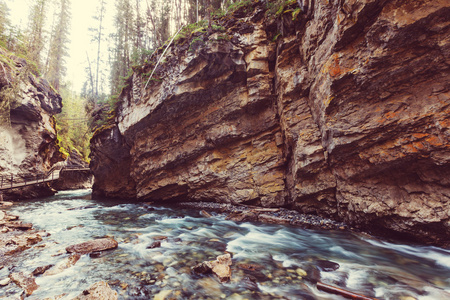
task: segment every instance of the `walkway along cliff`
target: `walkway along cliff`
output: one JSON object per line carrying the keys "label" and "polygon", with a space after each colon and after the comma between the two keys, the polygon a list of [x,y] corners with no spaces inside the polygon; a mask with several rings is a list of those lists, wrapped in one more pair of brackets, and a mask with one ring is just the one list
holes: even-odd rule
{"label": "walkway along cliff", "polygon": [[4,199],[25,199],[52,195],[56,192],[48,186],[48,182],[37,185],[29,185],[30,182],[35,180],[52,181],[51,175],[58,162],[62,162],[66,157],[61,153],[57,137],[56,123],[54,115],[60,113],[62,108],[62,98],[50,85],[47,80],[43,79],[33,65],[0,47],[0,180],[4,189],[7,181],[11,185],[11,178],[19,186],[28,181],[25,187],[3,191]]}
{"label": "walkway along cliff", "polygon": [[145,89],[154,63],[136,67],[121,95],[114,120],[95,134],[91,142],[91,168],[95,176],[94,195],[154,201],[209,201],[250,204],[266,207],[290,207],[302,212],[330,217],[379,234],[398,236],[429,244],[449,246],[450,235],[450,3],[444,0],[426,1],[366,0],[360,1],[310,0],[297,2],[288,1],[284,9],[273,15],[268,14],[264,2],[250,2],[230,15],[215,19],[213,27],[176,40]]}

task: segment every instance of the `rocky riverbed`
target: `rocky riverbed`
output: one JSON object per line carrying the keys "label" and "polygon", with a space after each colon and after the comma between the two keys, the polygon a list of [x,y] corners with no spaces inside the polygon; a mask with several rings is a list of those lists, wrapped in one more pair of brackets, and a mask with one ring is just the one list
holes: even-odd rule
{"label": "rocky riverbed", "polygon": [[[289,223],[309,217],[294,214],[288,210],[264,209],[247,206],[220,206],[209,204],[187,208],[162,206],[139,203],[132,204],[108,200],[90,200],[90,190],[61,192],[50,198],[15,203],[6,209],[7,215],[20,215],[23,224],[33,223],[42,240],[11,255],[0,270],[0,298],[18,299],[28,294],[27,299],[95,299],[103,294],[122,299],[337,299],[345,299],[343,295],[357,299],[445,299],[449,297],[450,283],[448,278],[450,251],[439,248],[414,245],[391,243],[345,229],[338,223],[324,226],[331,229],[320,229],[328,221],[311,218],[310,230]],[[35,228],[22,231],[13,230],[25,235],[32,234]],[[257,219],[238,221],[243,217],[257,215]]]}
{"label": "rocky riverbed", "polygon": [[[259,222],[271,224],[287,224],[297,226],[304,228],[319,229],[338,229],[342,230],[351,228],[343,222],[338,222],[331,219],[322,217],[315,215],[304,214],[297,211],[284,208],[264,208],[255,206],[243,205],[236,205],[223,203],[207,202],[182,202],[174,204],[175,207],[197,209],[204,217],[223,216],[228,220],[240,222],[250,221],[253,222]],[[212,216],[209,212],[213,212]]]}

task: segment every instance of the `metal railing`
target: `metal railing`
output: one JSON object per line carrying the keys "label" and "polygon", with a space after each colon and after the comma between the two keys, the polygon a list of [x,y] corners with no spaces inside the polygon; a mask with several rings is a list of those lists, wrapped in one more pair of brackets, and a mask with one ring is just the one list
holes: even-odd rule
{"label": "metal railing", "polygon": [[0,176],[0,191],[5,190],[17,188],[54,181],[59,179],[61,171],[65,170],[70,171],[87,171],[91,169],[87,168],[83,168],[78,166],[63,166],[59,165],[54,167],[45,173],[41,173],[33,175],[26,176],[20,175],[6,175]]}

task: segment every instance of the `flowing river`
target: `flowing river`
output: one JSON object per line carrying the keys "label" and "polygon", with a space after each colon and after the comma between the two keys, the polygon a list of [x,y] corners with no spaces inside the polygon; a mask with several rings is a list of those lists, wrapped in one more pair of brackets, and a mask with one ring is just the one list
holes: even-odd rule
{"label": "flowing river", "polygon": [[[33,223],[35,228],[51,233],[42,242],[13,257],[6,267],[0,269],[0,280],[8,276],[11,271],[30,273],[38,267],[61,262],[69,256],[64,250],[67,246],[102,237],[113,237],[120,243],[117,249],[106,251],[98,257],[83,255],[75,265],[55,275],[35,277],[39,287],[28,299],[54,298],[62,294],[61,299],[72,299],[97,281],[106,281],[119,295],[119,299],[155,299],[163,299],[197,299],[345,299],[340,296],[318,290],[314,281],[310,279],[313,273],[321,282],[378,299],[410,300],[415,299],[450,299],[450,251],[440,248],[393,243],[350,232],[309,230],[283,225],[272,225],[252,223],[237,223],[218,216],[211,218],[202,217],[197,211],[175,209],[159,206],[152,207],[136,204],[90,200],[90,189],[58,193],[53,197],[16,203],[8,212],[20,216],[22,221]],[[232,253],[232,277],[229,283],[220,283],[214,275],[197,275],[191,273],[191,268],[201,261],[214,260],[226,251]],[[14,299],[23,291],[13,283],[0,288],[0,299]],[[156,239],[161,241],[160,247],[148,248]]]}

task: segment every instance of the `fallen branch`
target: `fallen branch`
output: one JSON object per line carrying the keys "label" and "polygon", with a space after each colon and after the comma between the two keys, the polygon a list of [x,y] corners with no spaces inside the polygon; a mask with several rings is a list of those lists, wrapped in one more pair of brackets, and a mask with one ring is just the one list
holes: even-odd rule
{"label": "fallen branch", "polygon": [[159,64],[162,60],[167,50],[175,38],[178,34],[184,27],[185,26],[184,24],[172,38],[168,44],[160,57],[151,74],[145,85],[144,90],[147,88],[148,84],[150,81],[157,68]]}
{"label": "fallen branch", "polygon": [[317,282],[317,286],[318,290],[324,291],[330,293],[340,295],[344,297],[349,299],[360,300],[376,300],[378,299],[369,297],[359,294],[348,291],[343,289],[319,282]]}

